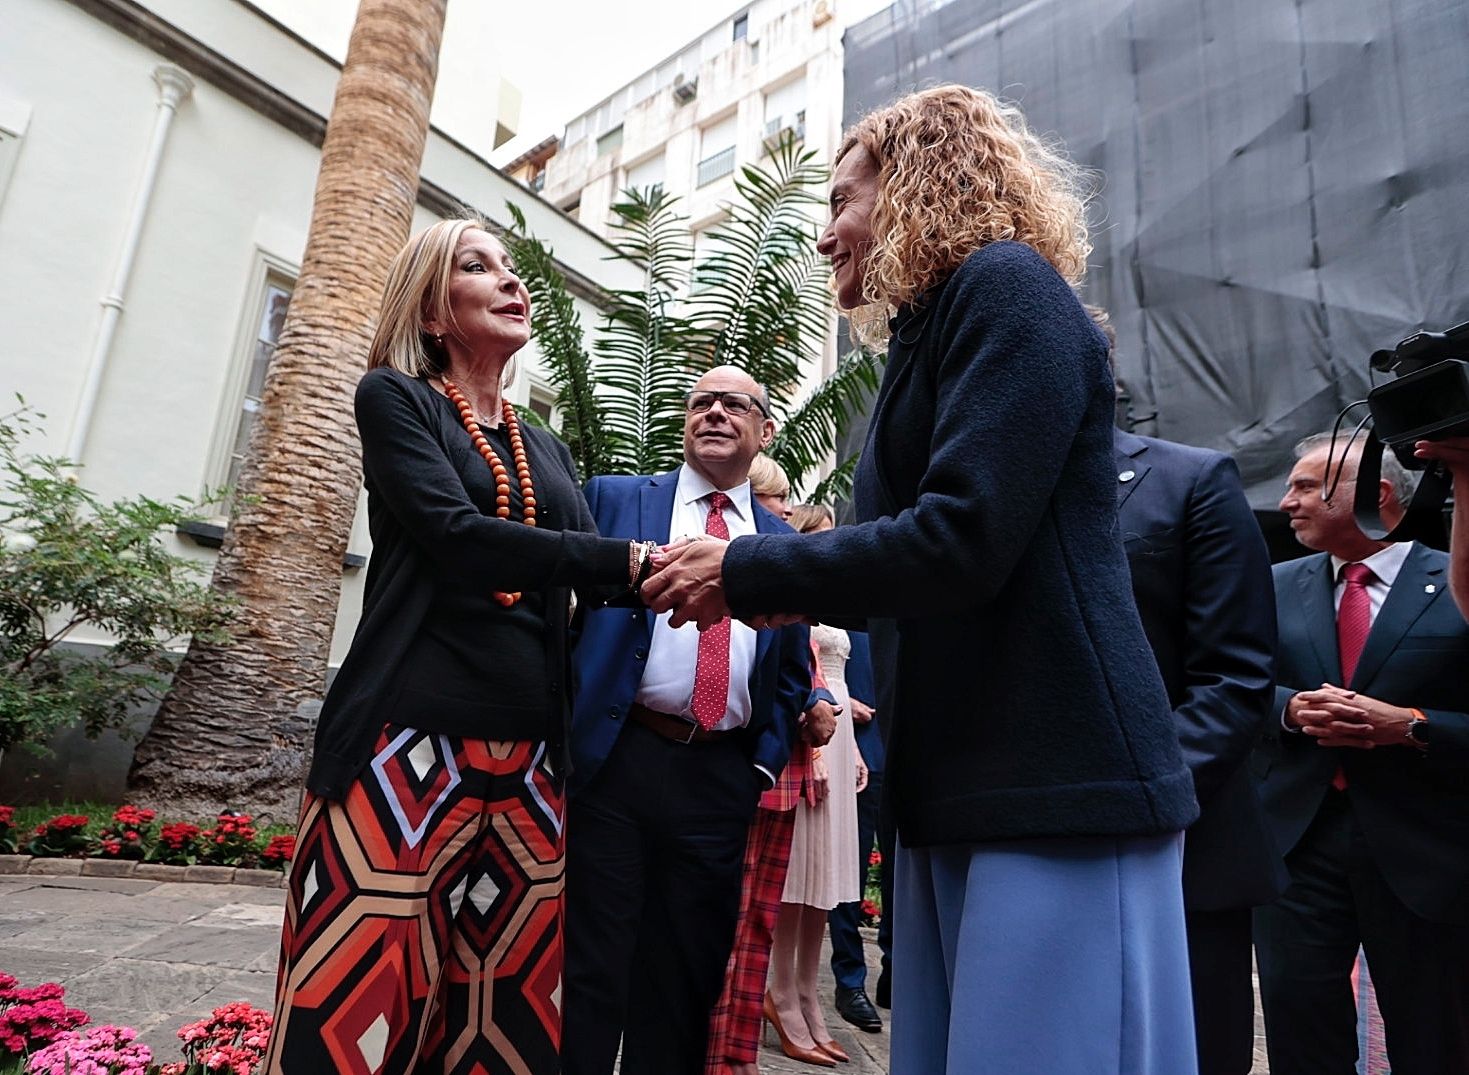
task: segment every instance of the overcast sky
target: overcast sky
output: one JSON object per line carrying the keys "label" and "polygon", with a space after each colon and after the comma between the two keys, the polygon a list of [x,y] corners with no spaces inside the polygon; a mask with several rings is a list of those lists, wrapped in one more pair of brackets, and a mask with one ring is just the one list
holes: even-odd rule
{"label": "overcast sky", "polygon": [[[550,134],[561,134],[564,124],[745,5],[749,0],[523,0],[508,4],[495,0],[450,0],[435,105],[435,123],[463,140],[460,124],[480,126],[493,120],[491,107],[476,108],[477,92],[489,70],[515,84],[523,93],[519,136],[491,155],[492,163],[503,164]],[[339,60],[343,57],[357,4],[356,0],[249,0]],[[834,12],[844,26],[887,8],[890,0],[832,0]]]}

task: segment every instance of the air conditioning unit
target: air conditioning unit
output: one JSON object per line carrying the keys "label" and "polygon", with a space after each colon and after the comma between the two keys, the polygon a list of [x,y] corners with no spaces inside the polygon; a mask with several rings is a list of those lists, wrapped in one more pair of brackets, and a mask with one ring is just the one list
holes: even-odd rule
{"label": "air conditioning unit", "polygon": [[683,74],[679,73],[675,77],[672,88],[675,99],[679,104],[686,104],[694,100],[697,95],[698,81],[697,77],[686,80]]}

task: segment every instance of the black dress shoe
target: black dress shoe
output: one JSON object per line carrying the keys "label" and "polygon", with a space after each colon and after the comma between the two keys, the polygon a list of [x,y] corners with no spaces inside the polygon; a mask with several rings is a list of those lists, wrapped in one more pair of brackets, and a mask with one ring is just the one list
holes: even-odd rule
{"label": "black dress shoe", "polygon": [[885,969],[880,973],[875,986],[876,1005],[885,1009],[891,1009],[891,987],[890,972]]}
{"label": "black dress shoe", "polygon": [[875,1033],[883,1030],[883,1022],[864,989],[848,989],[837,987],[835,997],[835,1008],[843,1019],[863,1031]]}

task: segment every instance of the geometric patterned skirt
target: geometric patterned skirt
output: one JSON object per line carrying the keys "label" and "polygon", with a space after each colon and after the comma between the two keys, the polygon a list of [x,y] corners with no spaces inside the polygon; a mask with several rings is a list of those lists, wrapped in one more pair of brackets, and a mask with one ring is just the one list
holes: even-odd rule
{"label": "geometric patterned skirt", "polygon": [[372,761],[340,802],[306,796],[289,884],[274,1021],[264,1073],[361,1075],[555,1073],[559,1071],[564,890],[562,790],[546,764],[544,743],[460,738],[389,725],[378,739]]}

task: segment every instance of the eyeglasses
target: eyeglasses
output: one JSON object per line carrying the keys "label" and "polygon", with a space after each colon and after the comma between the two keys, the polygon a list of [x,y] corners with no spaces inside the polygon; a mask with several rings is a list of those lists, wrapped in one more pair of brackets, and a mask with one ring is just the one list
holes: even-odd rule
{"label": "eyeglasses", "polygon": [[685,393],[684,398],[686,409],[689,413],[701,413],[710,409],[717,400],[721,405],[725,413],[732,416],[743,416],[749,413],[752,408],[758,408],[762,414],[768,414],[763,404],[754,396],[748,393],[733,391],[718,392],[714,391],[696,390]]}

